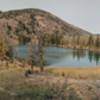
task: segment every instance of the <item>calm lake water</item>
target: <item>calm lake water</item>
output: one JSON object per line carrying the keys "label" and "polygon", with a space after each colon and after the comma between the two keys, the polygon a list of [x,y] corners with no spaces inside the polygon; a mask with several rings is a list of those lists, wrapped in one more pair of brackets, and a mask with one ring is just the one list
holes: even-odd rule
{"label": "calm lake water", "polygon": [[[47,66],[48,65],[51,67],[93,67],[97,65],[100,65],[100,53],[91,52],[86,50],[69,49],[54,47],[47,47],[49,48],[45,48],[44,51],[44,55]],[[25,58],[23,59],[27,60],[29,54],[28,53],[29,49],[25,46],[19,46],[15,48],[14,52],[14,56],[18,57],[19,58]]]}

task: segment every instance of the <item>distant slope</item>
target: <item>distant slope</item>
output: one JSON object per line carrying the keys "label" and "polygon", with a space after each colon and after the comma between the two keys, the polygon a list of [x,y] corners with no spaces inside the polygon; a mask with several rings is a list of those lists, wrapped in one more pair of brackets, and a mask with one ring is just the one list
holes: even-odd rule
{"label": "distant slope", "polygon": [[0,11],[0,31],[1,29],[0,33],[6,33],[12,35],[10,34],[18,35],[22,35],[22,34],[26,36],[30,36],[29,37],[33,34],[39,34],[43,33],[50,34],[54,34],[56,32],[60,34],[67,35],[85,35],[92,34],[82,29],[72,25],[66,22],[65,22],[59,18],[55,16],[48,12],[42,10],[36,9],[24,9],[22,10],[15,10],[11,11],[3,12]]}

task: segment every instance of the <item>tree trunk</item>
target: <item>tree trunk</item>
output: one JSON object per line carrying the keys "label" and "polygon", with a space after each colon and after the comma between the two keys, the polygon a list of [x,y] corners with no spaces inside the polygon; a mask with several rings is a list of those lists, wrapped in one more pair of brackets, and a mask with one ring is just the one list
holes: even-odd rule
{"label": "tree trunk", "polygon": [[42,65],[40,68],[41,73],[42,72],[44,71],[44,67]]}

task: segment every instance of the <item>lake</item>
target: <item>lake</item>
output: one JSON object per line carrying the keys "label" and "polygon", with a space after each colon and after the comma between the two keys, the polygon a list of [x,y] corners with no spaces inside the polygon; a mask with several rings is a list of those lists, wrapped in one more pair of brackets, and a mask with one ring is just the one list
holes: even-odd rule
{"label": "lake", "polygon": [[[47,65],[51,67],[94,67],[98,65],[100,65],[100,53],[98,53],[86,50],[73,49],[69,49],[54,47],[48,47],[44,49],[44,57]],[[28,58],[29,53],[28,55],[29,50],[27,46],[19,46],[15,48],[14,53],[14,57],[17,57],[18,58],[27,60]]]}

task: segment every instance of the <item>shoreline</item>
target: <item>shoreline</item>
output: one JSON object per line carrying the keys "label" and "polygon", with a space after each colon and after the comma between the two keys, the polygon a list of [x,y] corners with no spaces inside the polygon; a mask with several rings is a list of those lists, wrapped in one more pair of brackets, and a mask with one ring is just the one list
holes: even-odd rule
{"label": "shoreline", "polygon": [[[87,50],[94,52],[96,52],[100,53],[100,48],[96,48],[90,47],[90,48],[87,46],[88,47],[84,46],[82,47],[78,46],[66,45],[58,45],[54,44],[56,45],[49,45],[49,46],[56,47],[68,49],[74,49]],[[45,46],[45,47],[49,47],[47,46]]]}
{"label": "shoreline", "polygon": [[93,52],[97,52],[100,53],[100,49],[98,48],[94,48],[84,47],[76,46],[74,47],[70,46],[60,45],[56,47],[66,48],[64,49],[70,48],[71,49],[75,49],[88,50]]}

